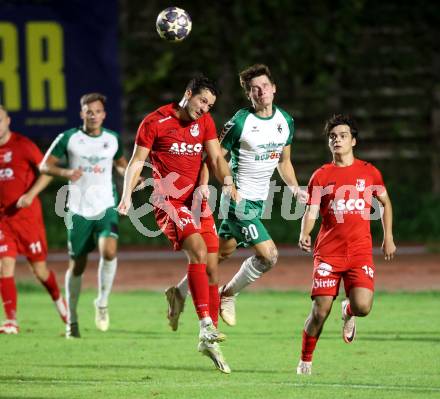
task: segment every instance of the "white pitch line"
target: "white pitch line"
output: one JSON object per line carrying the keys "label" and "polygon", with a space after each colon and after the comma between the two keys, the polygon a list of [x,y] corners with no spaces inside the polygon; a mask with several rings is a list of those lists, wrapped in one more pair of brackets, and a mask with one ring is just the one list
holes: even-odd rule
{"label": "white pitch line", "polygon": [[[151,387],[160,387],[164,389],[171,388],[205,388],[216,387],[224,389],[230,387],[270,387],[283,386],[301,388],[321,388],[365,390],[382,390],[403,391],[426,392],[440,392],[440,387],[429,387],[407,386],[363,384],[320,383],[310,382],[311,383],[277,382],[270,383],[256,382],[244,382],[230,381],[202,383],[187,383],[183,382],[173,383],[164,383],[164,381],[154,381],[150,380],[146,381],[100,380],[62,380],[56,379],[39,381],[35,379],[30,380],[15,378],[8,381],[4,379],[1,383],[8,384],[14,384],[18,383],[22,384],[43,385],[53,384],[70,385],[95,385],[98,383],[109,383],[113,385],[127,386],[134,385],[139,385]],[[310,378],[307,375],[298,378]]]}

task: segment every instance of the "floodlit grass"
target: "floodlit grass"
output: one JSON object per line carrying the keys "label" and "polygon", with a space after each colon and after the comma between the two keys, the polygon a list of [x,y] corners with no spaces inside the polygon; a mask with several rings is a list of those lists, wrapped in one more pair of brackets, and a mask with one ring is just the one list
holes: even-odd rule
{"label": "floodlit grass", "polygon": [[173,332],[168,328],[165,316],[166,306],[163,294],[147,292],[114,293],[111,300],[111,329],[104,334],[94,328],[93,292],[87,291],[81,296],[79,308],[82,339],[66,340],[63,336],[64,329],[48,297],[42,290],[20,285],[19,308],[20,334],[16,336],[0,336],[0,398],[7,398],[188,398],[192,399],[291,398],[440,398],[440,342],[439,293],[401,294],[378,294],[371,316],[358,321],[358,337],[352,345],[344,344],[340,336],[340,304],[336,302],[315,352],[312,376],[297,376],[295,372],[300,350],[302,326],[310,308],[310,301],[307,293],[244,293],[238,299],[238,325],[232,329],[220,323],[220,327],[229,337],[222,347],[233,371],[231,375],[224,375],[215,370],[210,360],[196,352],[198,328],[192,305],[188,300],[179,331]]}

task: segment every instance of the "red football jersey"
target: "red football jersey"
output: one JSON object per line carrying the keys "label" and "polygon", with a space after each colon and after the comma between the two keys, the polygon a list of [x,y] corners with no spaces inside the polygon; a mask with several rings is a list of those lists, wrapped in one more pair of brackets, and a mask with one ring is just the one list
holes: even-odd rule
{"label": "red football jersey", "polygon": [[177,104],[168,104],[147,115],[141,123],[137,131],[136,144],[150,149],[150,159],[153,166],[153,176],[155,180],[155,193],[183,203],[192,196],[198,182],[205,142],[217,138],[216,127],[210,114],[205,114],[195,121],[184,122],[176,117],[175,112],[177,108]]}
{"label": "red football jersey", "polygon": [[0,146],[0,215],[13,216],[19,218],[31,217],[35,215],[41,215],[41,206],[40,201],[37,196],[28,208],[17,208],[16,205],[18,199],[31,188],[38,176],[38,164],[43,160],[43,155],[36,145],[32,141],[26,137],[16,133],[12,133],[10,138],[6,144]]}
{"label": "red football jersey", "polygon": [[[352,165],[345,167],[339,167],[332,163],[324,165],[313,173],[309,183],[308,188],[310,197],[309,204],[319,205],[322,219],[321,227],[316,240],[314,250],[314,256],[347,256],[367,254],[371,254],[372,246],[370,229],[371,207],[373,196],[382,195],[386,192],[381,174],[374,166],[367,162],[355,159]],[[379,213],[374,215],[379,219]]]}

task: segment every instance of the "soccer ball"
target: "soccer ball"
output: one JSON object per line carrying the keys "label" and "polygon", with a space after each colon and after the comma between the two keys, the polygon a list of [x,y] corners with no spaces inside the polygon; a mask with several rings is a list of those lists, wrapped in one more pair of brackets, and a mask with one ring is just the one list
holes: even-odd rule
{"label": "soccer ball", "polygon": [[184,10],[180,8],[176,7],[168,7],[161,12],[158,16],[156,22],[156,28],[158,33],[160,37],[168,41],[176,42],[184,40],[189,34],[191,30],[192,26],[192,22],[190,17],[188,13]]}

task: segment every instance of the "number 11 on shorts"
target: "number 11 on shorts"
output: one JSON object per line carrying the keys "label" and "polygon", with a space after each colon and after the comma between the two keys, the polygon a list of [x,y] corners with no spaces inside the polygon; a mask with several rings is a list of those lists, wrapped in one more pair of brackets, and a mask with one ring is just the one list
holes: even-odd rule
{"label": "number 11 on shorts", "polygon": [[40,253],[42,250],[41,243],[42,242],[38,241],[30,244],[29,246],[33,254]]}

